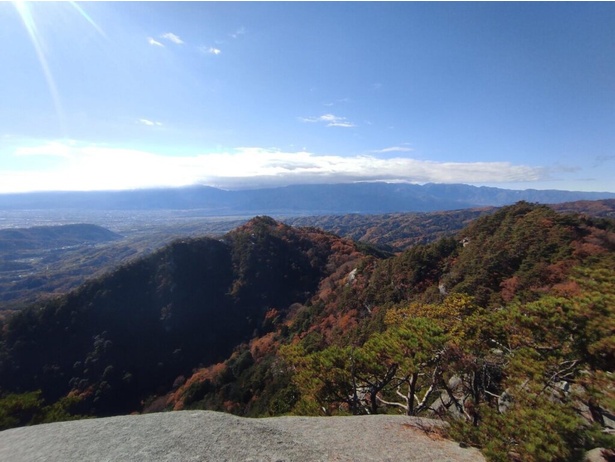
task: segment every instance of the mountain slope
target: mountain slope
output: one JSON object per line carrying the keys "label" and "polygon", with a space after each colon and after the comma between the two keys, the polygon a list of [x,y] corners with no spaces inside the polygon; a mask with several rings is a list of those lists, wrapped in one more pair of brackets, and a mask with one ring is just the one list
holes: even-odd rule
{"label": "mountain slope", "polygon": [[0,389],[18,391],[42,389],[46,399],[55,400],[71,391],[85,398],[91,407],[88,412],[105,414],[131,411],[139,407],[139,402],[160,388],[169,388],[175,379],[200,364],[207,365],[227,357],[236,345],[247,340],[263,326],[265,314],[272,308],[284,313],[292,303],[307,301],[321,280],[341,262],[359,256],[353,244],[317,230],[296,230],[267,218],[257,218],[228,235],[221,241],[207,238],[178,241],[147,257],[128,264],[99,279],[91,281],[67,296],[25,309],[8,320],[0,352]]}
{"label": "mountain slope", "polygon": [[[457,210],[418,213],[362,214],[307,216],[285,218],[283,222],[296,226],[315,226],[338,235],[358,241],[381,246],[398,251],[404,250],[413,245],[430,243],[442,237],[450,236],[457,233],[470,224],[470,222],[484,215],[495,213],[497,207],[482,207]],[[569,202],[557,204],[546,204],[556,212],[565,213],[582,214],[593,217],[615,218],[615,199]]]}
{"label": "mountain slope", "polygon": [[494,213],[496,209],[492,207],[485,207],[450,211],[415,213],[395,213],[379,215],[352,214],[346,215],[330,215],[286,218],[283,222],[296,226],[314,226],[333,233],[356,241],[379,246],[396,251],[402,251],[414,245],[426,244],[437,240],[443,237],[453,235],[465,227],[473,220],[483,215]]}
{"label": "mountain slope", "polygon": [[67,246],[80,245],[85,243],[90,244],[107,242],[119,239],[121,236],[109,230],[102,227],[90,224],[72,224],[74,225],[52,226],[42,226],[27,228],[0,229],[0,252],[40,249],[50,249]]}
{"label": "mountain slope", "polygon": [[[325,278],[316,296],[285,318],[272,321],[273,330],[237,348],[231,358],[219,364],[196,371],[185,383],[156,402],[150,409],[214,409],[246,415],[367,413],[400,411],[453,418],[455,437],[480,447],[495,460],[506,460],[511,451],[531,460],[575,460],[581,450],[615,442],[601,433],[615,425],[610,417],[615,391],[612,386],[614,356],[613,337],[615,270],[615,224],[611,221],[559,214],[547,207],[520,203],[474,221],[455,238],[449,238],[424,246],[416,246],[386,260],[368,257]],[[501,404],[511,396],[515,399],[505,413]],[[404,393],[417,407],[409,407],[403,399]],[[574,387],[574,394],[566,394],[567,387]]]}
{"label": "mountain slope", "polygon": [[551,207],[555,210],[562,213],[581,213],[587,215],[596,217],[615,218],[615,199],[604,199],[606,200],[586,201],[579,201],[556,204],[552,204]]}

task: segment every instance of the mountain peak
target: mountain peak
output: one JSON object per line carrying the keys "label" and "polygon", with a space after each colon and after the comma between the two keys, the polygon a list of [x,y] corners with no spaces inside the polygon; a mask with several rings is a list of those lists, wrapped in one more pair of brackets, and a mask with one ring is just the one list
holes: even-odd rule
{"label": "mountain peak", "polygon": [[268,227],[272,227],[281,225],[281,223],[277,221],[273,218],[269,216],[264,215],[262,216],[257,216],[251,219],[242,226],[245,228]]}

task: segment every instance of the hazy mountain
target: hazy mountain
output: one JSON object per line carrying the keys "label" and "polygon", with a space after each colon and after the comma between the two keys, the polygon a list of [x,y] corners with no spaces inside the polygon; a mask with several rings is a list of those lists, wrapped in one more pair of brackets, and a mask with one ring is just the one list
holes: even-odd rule
{"label": "hazy mountain", "polygon": [[44,249],[78,245],[86,243],[90,244],[107,242],[119,239],[120,235],[102,227],[90,224],[72,224],[74,225],[52,226],[40,226],[28,228],[0,229],[0,251]]}
{"label": "hazy mountain", "polygon": [[379,213],[450,210],[481,206],[499,206],[511,204],[521,200],[542,203],[557,203],[569,201],[607,199],[615,198],[615,193],[561,191],[555,190],[512,190],[456,184],[428,184],[422,185],[375,183],[353,183],[355,184],[303,185],[249,190],[229,191],[203,186],[168,189],[156,189],[102,192],[59,192],[12,194],[0,194],[0,209],[86,209],[111,210],[200,209],[206,215],[267,214],[310,214]]}

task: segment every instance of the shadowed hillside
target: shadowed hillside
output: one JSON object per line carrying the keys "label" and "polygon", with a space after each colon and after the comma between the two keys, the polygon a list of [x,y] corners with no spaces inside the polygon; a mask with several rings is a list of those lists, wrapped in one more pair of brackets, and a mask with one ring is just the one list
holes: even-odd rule
{"label": "shadowed hillside", "polygon": [[267,311],[274,309],[285,312],[292,303],[307,301],[314,292],[320,280],[342,263],[357,254],[353,244],[317,230],[296,230],[267,218],[257,218],[225,237],[222,241],[207,238],[178,241],[147,257],[125,265],[61,298],[25,309],[6,322],[2,357],[9,359],[0,363],[0,387],[4,390],[24,391],[41,388],[45,399],[55,400],[69,392],[85,398],[87,411],[102,415],[133,411],[149,395],[170,387],[175,379],[200,364],[206,365],[226,358],[235,346],[257,334],[262,329]]}

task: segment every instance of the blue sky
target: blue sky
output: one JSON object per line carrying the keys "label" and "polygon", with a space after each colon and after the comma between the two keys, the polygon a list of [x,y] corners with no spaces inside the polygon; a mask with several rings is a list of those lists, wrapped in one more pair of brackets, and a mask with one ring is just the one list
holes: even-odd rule
{"label": "blue sky", "polygon": [[521,189],[561,189],[615,192],[615,5],[611,3],[395,3],[92,2],[0,3],[0,191],[121,189],[198,184],[235,188],[363,181],[463,183]]}

